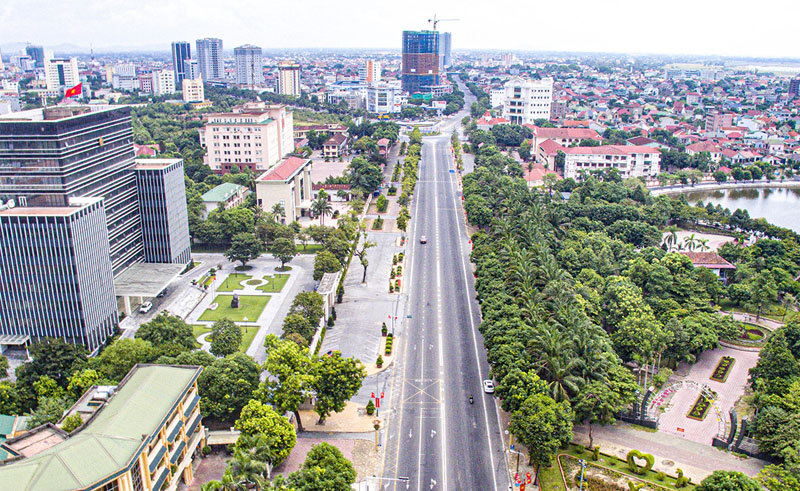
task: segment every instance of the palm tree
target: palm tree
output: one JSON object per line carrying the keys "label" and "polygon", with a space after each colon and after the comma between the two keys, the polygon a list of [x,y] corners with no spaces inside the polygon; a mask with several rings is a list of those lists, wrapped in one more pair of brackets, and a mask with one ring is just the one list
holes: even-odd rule
{"label": "palm tree", "polygon": [[241,449],[237,448],[234,452],[233,458],[229,461],[228,468],[235,480],[245,483],[248,488],[251,485],[257,489],[259,479],[264,477],[271,472],[271,466],[268,467],[266,462],[254,458],[252,454]]}
{"label": "palm tree", "polygon": [[697,239],[697,243],[699,246],[700,251],[707,251],[711,249],[708,245],[709,239]]}
{"label": "palm tree", "polygon": [[311,211],[316,215],[320,216],[320,224],[324,226],[324,220],[325,216],[332,213],[332,207],[326,196],[321,192],[319,196],[311,204]]}
{"label": "palm tree", "polygon": [[242,491],[246,489],[246,484],[242,481],[234,477],[229,469],[227,469],[220,480],[212,480],[202,485],[201,491]]}
{"label": "palm tree", "polygon": [[279,203],[275,203],[272,208],[271,211],[274,217],[276,222],[281,222],[281,221],[286,215],[285,211],[284,206]]}
{"label": "palm tree", "polygon": [[688,251],[693,251],[695,247],[697,244],[697,240],[694,233],[692,233],[684,238],[684,243]]}
{"label": "palm tree", "polygon": [[271,479],[271,473],[277,457],[275,439],[270,434],[244,435],[240,436],[237,442],[238,451],[257,462],[264,463],[264,476],[267,480]]}
{"label": "palm tree", "polygon": [[667,247],[667,251],[671,252],[673,248],[677,245],[678,240],[677,233],[679,229],[676,225],[671,225],[664,230],[669,234],[664,238],[664,242]]}

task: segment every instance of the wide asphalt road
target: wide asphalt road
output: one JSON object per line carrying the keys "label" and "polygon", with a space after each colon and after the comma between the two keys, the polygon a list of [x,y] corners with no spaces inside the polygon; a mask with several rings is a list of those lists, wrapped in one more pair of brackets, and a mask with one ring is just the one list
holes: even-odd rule
{"label": "wide asphalt road", "polygon": [[[394,411],[386,429],[386,450],[382,478],[409,478],[402,481],[382,480],[381,489],[432,489],[493,491],[510,489],[500,425],[494,398],[483,393],[482,384],[489,371],[481,336],[477,329],[480,319],[469,261],[470,245],[465,231],[464,214],[450,146],[450,136],[465,114],[461,112],[441,124],[441,136],[425,137],[409,233],[410,251],[404,288],[407,295],[405,324],[401,333],[392,394]],[[427,244],[418,243],[421,236],[427,236]],[[474,405],[468,402],[470,394],[474,395]]]}

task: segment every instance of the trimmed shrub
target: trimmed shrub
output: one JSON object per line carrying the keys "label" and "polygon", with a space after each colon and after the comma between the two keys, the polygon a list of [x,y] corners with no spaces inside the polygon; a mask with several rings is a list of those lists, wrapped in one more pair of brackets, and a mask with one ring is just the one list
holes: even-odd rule
{"label": "trimmed shrub", "polygon": [[370,416],[374,414],[375,410],[375,405],[372,400],[373,399],[370,399],[366,406],[366,414]]}

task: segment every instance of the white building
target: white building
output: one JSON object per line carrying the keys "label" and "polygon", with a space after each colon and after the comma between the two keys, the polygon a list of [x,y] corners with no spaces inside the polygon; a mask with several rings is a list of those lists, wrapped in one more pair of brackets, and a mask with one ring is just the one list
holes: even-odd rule
{"label": "white building", "polygon": [[561,150],[565,153],[564,172],[564,178],[579,178],[583,172],[600,171],[613,168],[618,170],[622,178],[637,177],[656,177],[660,171],[660,151],[649,146],[623,145],[604,145],[592,147],[565,147]]}
{"label": "white building", "polygon": [[167,95],[175,92],[175,85],[174,81],[175,75],[173,70],[157,70],[152,72],[152,90],[154,95]]}
{"label": "white building", "polygon": [[381,62],[372,60],[365,60],[364,64],[358,70],[360,84],[373,84],[381,81]]}
{"label": "white building", "polygon": [[58,90],[62,88],[69,88],[75,86],[80,82],[77,59],[73,57],[68,59],[62,58],[45,59],[44,65],[46,81],[46,86],[48,90]]}
{"label": "white building", "polygon": [[300,66],[298,63],[291,61],[281,61],[278,67],[279,72],[277,89],[279,94],[297,97],[301,96],[300,77]]}
{"label": "white building", "polygon": [[236,83],[240,85],[251,86],[260,85],[264,83],[262,52],[261,48],[253,45],[244,45],[234,49],[234,53],[236,74]]}
{"label": "white building", "polygon": [[203,79],[207,81],[214,80],[224,80],[225,76],[223,50],[223,43],[221,39],[217,38],[205,38],[196,40],[196,49],[195,53]]}
{"label": "white building", "polygon": [[202,78],[194,79],[183,78],[182,83],[182,97],[184,102],[191,103],[204,102],[204,88]]}
{"label": "white building", "polygon": [[404,104],[407,100],[407,97],[399,86],[395,86],[385,83],[377,83],[367,87],[366,106],[367,111],[371,113],[383,114],[392,113],[400,113]]}
{"label": "white building", "polygon": [[553,79],[549,78],[538,80],[525,79],[520,77],[515,77],[504,84],[504,94],[502,99],[503,117],[507,119],[513,124],[534,124],[535,119],[544,119],[549,120],[550,116],[553,91]]}
{"label": "white building", "polygon": [[505,99],[505,88],[499,88],[497,89],[491,89],[490,94],[490,103],[492,108],[498,107],[502,106]]}
{"label": "white building", "polygon": [[184,68],[185,78],[188,78],[192,80],[196,80],[201,78],[201,74],[198,61],[194,59],[188,59],[184,61]]}
{"label": "white building", "polygon": [[234,172],[246,168],[252,171],[265,171],[279,162],[287,154],[294,150],[293,127],[293,113],[282,105],[270,105],[261,102],[246,104],[236,108],[230,113],[218,113],[206,115],[207,121],[206,126],[199,130],[200,143],[207,150],[203,161],[213,171],[219,174]]}
{"label": "white building", "polygon": [[114,66],[113,70],[111,83],[113,88],[119,90],[132,91],[140,88],[140,83],[136,76],[136,66],[132,63],[122,63]]}

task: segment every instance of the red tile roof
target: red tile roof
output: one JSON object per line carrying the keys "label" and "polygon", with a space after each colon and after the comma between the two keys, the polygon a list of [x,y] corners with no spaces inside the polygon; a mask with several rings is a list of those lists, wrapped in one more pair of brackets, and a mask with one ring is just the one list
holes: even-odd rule
{"label": "red tile roof", "polygon": [[526,126],[532,130],[534,136],[541,138],[558,139],[592,139],[599,140],[602,138],[594,129],[575,127],[567,128],[541,128],[527,123]]}
{"label": "red tile roof", "polygon": [[704,267],[708,269],[736,269],[735,266],[714,252],[702,252],[685,251],[679,253],[686,256],[692,261],[693,266],[698,267]]}
{"label": "red tile roof", "polygon": [[548,155],[556,155],[560,151],[564,151],[564,147],[553,140],[548,139],[543,142],[539,144],[539,147],[543,149]]}
{"label": "red tile roof", "polygon": [[291,177],[300,168],[310,162],[310,160],[294,156],[292,156],[285,159],[276,166],[266,172],[259,177],[257,181],[284,181]]}
{"label": "red tile roof", "polygon": [[530,171],[527,165],[523,164],[524,172],[524,176],[525,180],[529,182],[534,181],[541,181],[545,175],[550,174],[556,175],[559,180],[563,178],[553,170],[547,169],[540,163],[535,163]]}
{"label": "red tile roof", "polygon": [[594,154],[629,155],[642,153],[651,154],[660,154],[661,152],[657,149],[648,146],[630,145],[601,145],[603,146],[587,147],[572,147],[564,148],[564,152],[568,154]]}

